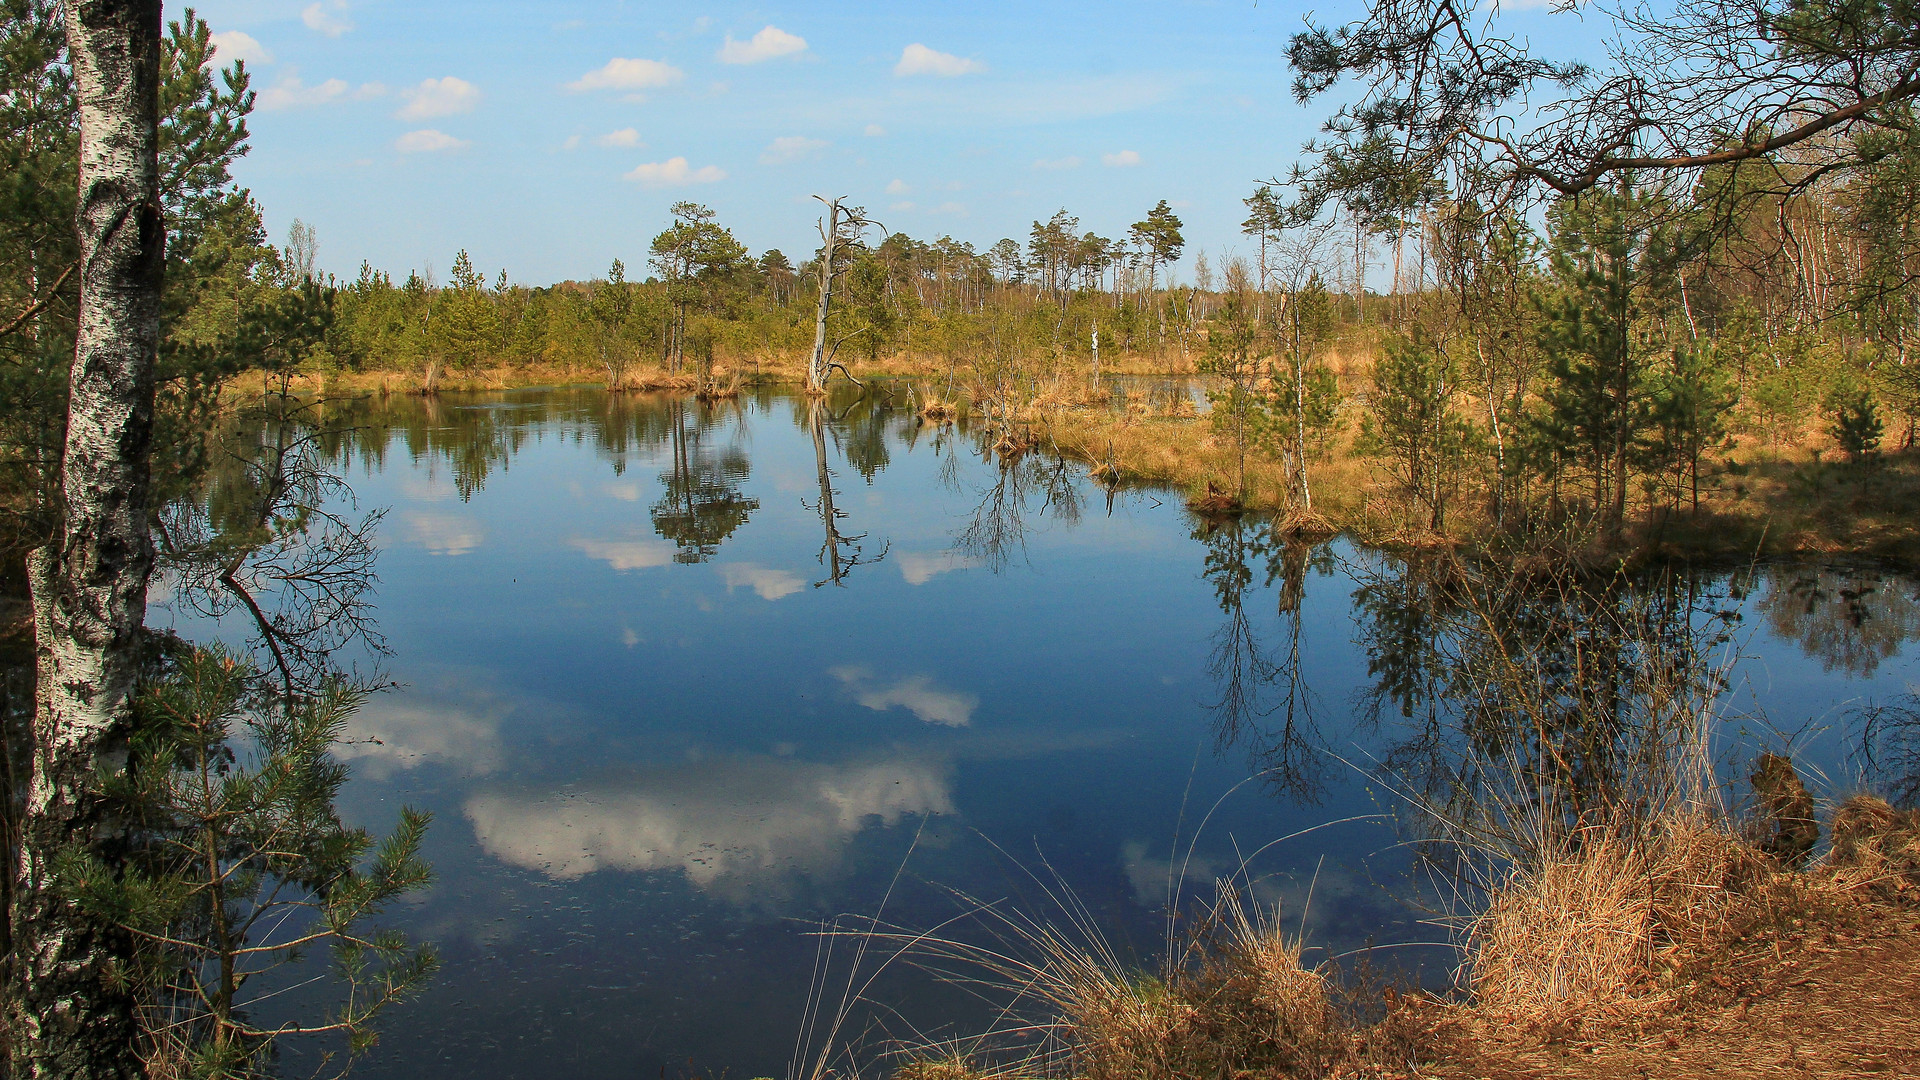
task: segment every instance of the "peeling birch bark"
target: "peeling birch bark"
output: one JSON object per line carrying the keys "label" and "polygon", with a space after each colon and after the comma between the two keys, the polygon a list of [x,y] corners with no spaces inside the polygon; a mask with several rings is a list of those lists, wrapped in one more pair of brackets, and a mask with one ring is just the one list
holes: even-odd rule
{"label": "peeling birch bark", "polygon": [[149,531],[150,454],[165,232],[159,195],[157,147],[161,6],[158,0],[68,0],[64,13],[80,113],[79,203],[80,303],[63,458],[63,522],[54,542],[30,555],[38,679],[32,768],[24,805],[12,911],[11,1057],[14,1077],[107,1079],[139,1077],[134,991],[128,979],[132,937],[115,921],[89,912],[76,902],[71,873],[59,873],[62,853],[76,847],[111,872],[126,850],[127,827],[99,793],[100,779],[125,769],[127,730],[153,553]]}

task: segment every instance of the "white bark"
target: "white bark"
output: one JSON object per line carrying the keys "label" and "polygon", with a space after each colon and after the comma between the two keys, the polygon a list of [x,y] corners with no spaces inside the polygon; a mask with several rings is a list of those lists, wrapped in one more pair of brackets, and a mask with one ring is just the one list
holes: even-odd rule
{"label": "white bark", "polygon": [[125,975],[132,942],[124,928],[77,905],[70,882],[54,878],[58,854],[76,844],[111,872],[124,849],[126,825],[99,794],[99,780],[125,768],[127,728],[152,558],[149,524],[150,450],[164,242],[157,164],[158,85],[161,19],[159,0],[70,0],[65,9],[69,49],[80,110],[79,204],[80,302],[63,459],[63,521],[54,541],[31,556],[38,676],[33,761],[24,805],[12,918],[14,975],[13,1076],[128,1078],[139,1075],[133,991]]}

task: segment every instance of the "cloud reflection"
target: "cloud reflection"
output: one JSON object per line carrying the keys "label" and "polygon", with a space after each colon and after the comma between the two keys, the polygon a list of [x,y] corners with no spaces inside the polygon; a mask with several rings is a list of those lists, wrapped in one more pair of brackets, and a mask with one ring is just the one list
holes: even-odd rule
{"label": "cloud reflection", "polygon": [[485,529],[480,523],[457,515],[414,511],[410,511],[402,515],[409,541],[423,547],[431,555],[459,556],[468,553],[485,541]]}
{"label": "cloud reflection", "polygon": [[646,770],[622,781],[571,786],[555,793],[487,791],[469,798],[464,809],[484,850],[501,861],[564,881],[601,870],[644,871],[679,869],[698,887],[745,900],[748,888],[790,873],[817,875],[837,867],[846,840],[873,824],[896,826],[904,816],[952,813],[950,786],[943,767],[910,759],[834,764],[755,757],[712,760]]}
{"label": "cloud reflection", "polygon": [[922,585],[936,575],[950,571],[969,568],[979,565],[978,560],[952,551],[925,553],[900,553],[895,556],[895,560],[901,571],[904,580],[910,585]]}
{"label": "cloud reflection", "polygon": [[497,771],[505,764],[505,751],[498,732],[507,708],[484,700],[469,706],[398,703],[376,698],[358,709],[348,721],[344,738],[332,751],[339,760],[354,763],[359,774],[378,780],[429,763],[451,765],[468,775],[483,776]]}
{"label": "cloud reflection", "polygon": [[908,676],[889,684],[876,684],[872,670],[859,666],[841,666],[828,671],[852,692],[859,704],[876,711],[885,711],[897,706],[906,708],[924,722],[952,726],[968,726],[979,699],[973,694],[938,688],[927,674]]}
{"label": "cloud reflection", "polygon": [[675,548],[671,544],[650,540],[606,540],[586,538],[575,538],[569,541],[570,545],[594,559],[606,562],[616,571],[622,571],[665,566],[671,563]]}
{"label": "cloud reflection", "polygon": [[749,563],[722,563],[715,567],[730,592],[736,587],[750,587],[763,599],[774,601],[802,590],[806,584],[799,577],[788,571],[763,567]]}

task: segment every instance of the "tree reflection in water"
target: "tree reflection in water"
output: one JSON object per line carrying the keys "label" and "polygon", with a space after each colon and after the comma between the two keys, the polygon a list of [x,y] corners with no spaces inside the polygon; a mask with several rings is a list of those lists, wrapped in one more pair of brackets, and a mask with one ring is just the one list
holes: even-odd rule
{"label": "tree reflection in water", "polygon": [[1882,662],[1895,656],[1902,645],[1920,636],[1920,582],[1887,572],[1863,567],[1847,568],[1784,566],[1769,569],[1766,590],[1759,604],[1775,634],[1798,642],[1807,654],[1820,660],[1824,670],[1864,677],[1873,675]]}
{"label": "tree reflection in water", "polygon": [[704,442],[717,423],[706,406],[695,406],[698,415],[690,421],[686,400],[677,398],[667,402],[670,469],[661,475],[662,495],[652,508],[651,517],[656,533],[676,544],[675,562],[686,564],[706,562],[760,505],[757,500],[740,492],[750,470],[748,456],[735,444],[714,452]]}
{"label": "tree reflection in water", "polygon": [[1858,728],[1858,752],[1864,776],[1886,791],[1890,802],[1903,808],[1920,807],[1920,694],[1910,692],[1887,702],[1870,704],[1855,711],[1851,718]]}
{"label": "tree reflection in water", "polygon": [[[834,477],[829,465],[826,441],[830,418],[830,408],[826,398],[810,395],[806,402],[806,421],[814,451],[819,496],[811,509],[820,516],[825,536],[818,557],[828,576],[813,583],[816,588],[829,584],[843,587],[847,575],[856,567],[882,561],[891,547],[885,544],[877,554],[865,553],[866,533],[853,534],[842,531],[840,524],[848,515],[835,504]],[[884,434],[850,438],[848,445],[866,446],[871,452],[871,443],[877,440],[881,446],[879,456],[863,458],[868,467],[861,470],[870,483],[876,470],[885,466]],[[855,424],[855,431],[877,428],[884,417],[869,405],[865,424]],[[864,394],[837,418],[831,418],[838,441],[839,423],[867,398]],[[854,454],[849,450],[843,454],[851,461]]]}
{"label": "tree reflection in water", "polygon": [[[387,651],[372,617],[372,591],[376,582],[374,532],[385,510],[357,513],[353,492],[329,461],[328,447],[337,433],[319,423],[322,406],[275,393],[246,411],[217,436],[199,494],[172,501],[162,512],[156,530],[161,573],[181,606],[218,621],[241,611],[249,624],[248,649],[255,663],[277,675],[281,697],[289,701],[312,696],[346,676],[334,659],[358,645],[375,661]],[[348,682],[367,690],[377,685],[377,676],[355,672]]]}
{"label": "tree reflection in water", "polygon": [[[997,574],[1003,571],[1015,557],[1024,558],[1029,529],[1034,522],[1050,518],[1069,527],[1079,522],[1082,512],[1082,497],[1066,460],[1030,454],[1000,458],[992,484],[979,492],[979,500],[954,540],[962,557]],[[982,448],[982,460],[991,458],[993,451]]]}
{"label": "tree reflection in water", "polygon": [[1670,568],[1641,575],[1589,575],[1563,567],[1476,562],[1447,553],[1421,553],[1403,558],[1377,553],[1359,555],[1355,601],[1373,683],[1363,696],[1363,714],[1384,727],[1398,726],[1381,765],[1417,806],[1424,832],[1469,848],[1517,853],[1540,850],[1584,823],[1638,821],[1688,793],[1680,789],[1705,777],[1708,727],[1721,699],[1748,575],[1710,576]]}
{"label": "tree reflection in water", "polygon": [[[1220,521],[1202,521],[1193,535],[1206,546],[1203,575],[1211,584],[1224,620],[1212,636],[1207,668],[1218,697],[1209,704],[1218,748],[1245,743],[1255,772],[1274,793],[1304,803],[1317,802],[1323,791],[1329,758],[1320,739],[1317,696],[1311,688],[1302,659],[1303,615],[1306,574],[1311,565],[1323,571],[1331,567],[1330,556],[1297,539],[1281,538],[1268,523],[1236,517]],[[1264,569],[1266,587],[1278,583],[1278,607],[1284,644],[1276,651],[1263,645],[1245,601],[1257,569]]]}
{"label": "tree reflection in water", "polygon": [[[365,925],[386,906],[431,878],[418,854],[427,818],[408,809],[384,842],[341,821],[334,804],[348,773],[331,754],[359,700],[381,683],[376,670],[385,649],[372,618],[377,511],[359,514],[344,478],[332,467],[354,440],[322,421],[326,407],[269,393],[217,433],[196,488],[172,501],[161,516],[159,569],[176,605],[237,627],[244,642],[236,652],[199,647],[166,634],[151,634],[149,670],[137,699],[126,779],[107,793],[137,827],[120,871],[110,874],[76,850],[71,885],[83,905],[113,911],[136,943],[123,968],[139,991],[145,1055],[152,1073],[248,1077],[272,1072],[276,1039],[291,1034],[334,1035],[354,1054],[372,1044],[372,1024],[385,1009],[417,990],[434,966],[433,953]],[[277,991],[272,975],[315,949],[331,953],[331,999],[295,1019],[267,1021],[258,1006]]]}

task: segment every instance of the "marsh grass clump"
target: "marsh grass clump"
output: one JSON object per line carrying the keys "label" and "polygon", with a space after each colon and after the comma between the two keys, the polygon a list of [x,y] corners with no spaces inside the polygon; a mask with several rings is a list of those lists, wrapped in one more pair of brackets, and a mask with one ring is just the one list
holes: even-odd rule
{"label": "marsh grass clump", "polygon": [[1920,811],[1899,810],[1877,796],[1858,794],[1839,804],[1832,818],[1832,846],[1824,867],[1832,883],[1843,889],[1867,893],[1881,900],[1912,902],[1920,897]]}
{"label": "marsh grass clump", "polygon": [[1208,478],[1202,491],[1187,499],[1187,506],[1192,512],[1206,519],[1224,519],[1239,516],[1245,512],[1245,506],[1239,495],[1224,488],[1214,480]]}
{"label": "marsh grass clump", "polygon": [[1231,884],[1221,883],[1218,901],[1202,911],[1186,946],[1156,974],[1122,972],[1097,963],[1073,962],[1062,968],[1060,1013],[1077,1074],[1091,1080],[1155,1080],[1197,1076],[1320,1075],[1343,1054],[1348,1041],[1328,973],[1303,963],[1303,941],[1283,932],[1277,911],[1265,912]]}
{"label": "marsh grass clump", "polygon": [[1577,1019],[1618,1019],[1646,1014],[1673,1002],[1682,974],[1721,954],[1728,943],[1764,919],[1777,901],[1777,871],[1764,854],[1702,811],[1677,812],[1634,832],[1600,825],[1576,832],[1533,865],[1516,866],[1468,925],[1467,945],[1475,1003],[1504,1019],[1546,1024]]}
{"label": "marsh grass clump", "polygon": [[945,424],[953,422],[959,414],[959,409],[955,404],[937,397],[928,396],[917,412],[918,417],[923,421],[930,424]]}
{"label": "marsh grass clump", "polygon": [[[914,943],[930,966],[953,973],[953,960],[987,973],[986,982],[1012,993],[1001,1029],[964,1046],[924,1046],[908,1052],[893,1074],[896,1080],[967,1080],[974,1077],[1071,1076],[1085,1080],[1182,1080],[1190,1077],[1323,1076],[1363,1055],[1369,1040],[1363,1037],[1330,966],[1310,966],[1303,960],[1303,942],[1282,930],[1278,911],[1262,909],[1237,882],[1220,882],[1216,901],[1202,906],[1168,953],[1151,969],[1130,965],[1097,940],[1085,945],[1051,924],[996,912],[981,912],[1007,932],[1000,946],[988,949],[916,936]],[[1069,920],[1085,931],[1084,914]]]}
{"label": "marsh grass clump", "polygon": [[730,373],[724,380],[717,377],[707,379],[701,382],[695,396],[703,402],[734,399],[740,396],[744,379],[743,374],[737,370]]}

